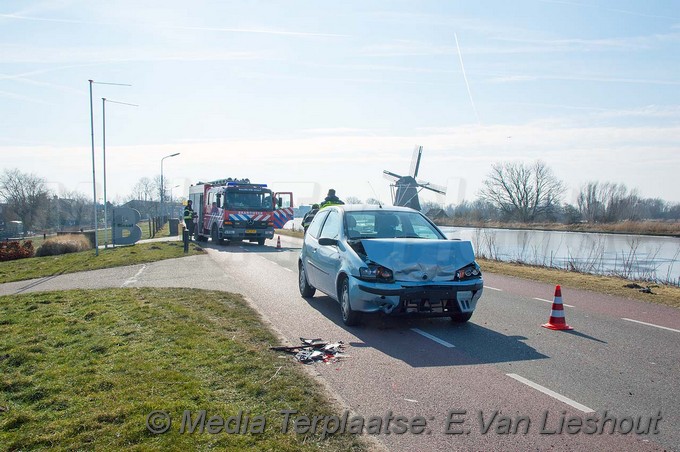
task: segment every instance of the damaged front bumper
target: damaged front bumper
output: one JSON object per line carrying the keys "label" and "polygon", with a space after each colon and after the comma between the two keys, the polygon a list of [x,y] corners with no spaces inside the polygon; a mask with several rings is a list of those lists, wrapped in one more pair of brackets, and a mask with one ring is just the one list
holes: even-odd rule
{"label": "damaged front bumper", "polygon": [[392,315],[405,315],[434,317],[473,312],[483,291],[483,280],[479,279],[471,282],[457,282],[410,285],[398,282],[391,284],[366,282],[352,277],[352,284],[350,284],[350,298],[353,310],[364,312],[382,312]]}

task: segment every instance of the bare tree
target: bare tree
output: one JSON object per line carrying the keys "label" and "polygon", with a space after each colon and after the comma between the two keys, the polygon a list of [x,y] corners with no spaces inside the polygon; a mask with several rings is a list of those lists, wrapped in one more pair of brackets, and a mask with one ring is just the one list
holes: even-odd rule
{"label": "bare tree", "polygon": [[541,215],[550,214],[559,203],[564,186],[562,182],[555,177],[549,167],[543,161],[538,161],[531,165],[514,162],[497,163],[492,165],[492,171],[483,183],[484,187],[480,192],[480,198],[490,203],[502,211],[508,217],[525,222],[536,221]]}
{"label": "bare tree", "polygon": [[142,201],[153,201],[156,188],[155,187],[154,181],[147,177],[141,177],[134,187],[132,195],[134,199]]}
{"label": "bare tree", "polygon": [[345,198],[345,203],[348,204],[362,204],[362,203],[361,199],[355,196],[349,196]]}
{"label": "bare tree", "polygon": [[577,203],[579,211],[585,220],[592,222],[613,222],[626,219],[636,219],[644,216],[636,190],[629,191],[625,184],[589,182],[582,186],[577,199]]}
{"label": "bare tree", "polygon": [[45,215],[49,191],[45,186],[46,180],[31,173],[23,173],[17,169],[11,170],[5,170],[0,177],[0,197],[7,203],[9,207],[23,223],[25,231],[31,230],[35,224],[38,224]]}
{"label": "bare tree", "polygon": [[377,205],[381,204],[381,202],[375,198],[369,198],[366,200],[366,204],[373,205]]}
{"label": "bare tree", "polygon": [[62,204],[64,212],[63,213],[67,223],[72,226],[79,227],[93,224],[92,205],[92,201],[83,193],[76,191],[65,193]]}

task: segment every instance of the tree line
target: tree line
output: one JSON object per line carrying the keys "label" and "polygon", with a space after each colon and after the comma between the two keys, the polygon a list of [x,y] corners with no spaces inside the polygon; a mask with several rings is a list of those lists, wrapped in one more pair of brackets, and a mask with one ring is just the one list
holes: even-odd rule
{"label": "tree line", "polygon": [[[424,213],[433,208],[444,209],[449,217],[459,221],[475,223],[486,221],[531,223],[540,222],[572,224],[585,222],[590,223],[613,223],[622,221],[661,220],[680,220],[680,204],[667,202],[658,198],[642,198],[637,191],[619,183],[591,181],[580,187],[575,205],[562,202],[566,185],[557,178],[544,162],[537,161],[532,163],[518,162],[494,163],[486,178],[476,200],[442,206],[432,202],[422,202]],[[23,221],[25,231],[88,227],[94,226],[92,199],[84,194],[76,191],[58,195],[47,189],[45,179],[31,173],[24,173],[16,169],[9,169],[0,174],[0,202],[4,203],[0,215],[0,226],[11,220]],[[126,203],[139,210],[143,218],[159,214],[160,196],[165,193],[165,202],[172,201],[167,199],[168,187],[161,187],[160,175],[153,178],[143,177],[133,186],[132,191],[120,204]],[[349,203],[361,203],[360,198],[349,196],[344,200]],[[377,200],[370,198],[365,203],[376,204]],[[107,207],[111,209],[114,205],[108,202]]]}
{"label": "tree line", "polygon": [[533,163],[513,162],[495,163],[486,179],[476,201],[447,206],[445,210],[450,217],[474,222],[487,221],[531,223],[540,222],[573,224],[582,222],[591,223],[613,223],[623,221],[662,220],[680,220],[680,203],[670,203],[658,198],[642,198],[635,189],[631,190],[623,184],[617,183],[592,181],[584,184],[579,189],[576,205],[564,203],[563,198],[566,186],[563,182],[556,178],[550,168],[542,160]]}
{"label": "tree line", "polygon": [[[8,222],[17,220],[22,222],[24,231],[66,230],[76,230],[82,227],[87,228],[94,228],[94,210],[92,197],[78,191],[74,191],[58,194],[48,190],[46,179],[31,173],[24,173],[17,169],[6,169],[0,176],[0,227],[0,234]],[[159,215],[160,195],[165,192],[165,201],[169,202],[167,186],[163,192],[160,186],[160,175],[152,178],[143,177],[134,185],[132,192],[116,205],[128,204],[140,211],[142,218]],[[97,203],[99,223],[103,222],[103,204]],[[114,203],[107,201],[107,210],[115,207]]]}

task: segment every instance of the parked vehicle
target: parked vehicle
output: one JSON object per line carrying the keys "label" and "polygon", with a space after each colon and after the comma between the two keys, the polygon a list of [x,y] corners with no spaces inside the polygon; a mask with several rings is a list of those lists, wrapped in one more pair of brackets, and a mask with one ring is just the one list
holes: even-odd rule
{"label": "parked vehicle", "polygon": [[454,322],[465,322],[469,320],[483,291],[482,273],[476,262],[471,242],[448,239],[429,219],[419,212],[407,207],[344,205],[324,208],[318,212],[305,235],[298,263],[300,294],[310,299],[318,289],[340,303],[343,322],[349,326],[357,324],[362,313],[381,312],[391,315],[405,315],[434,317],[449,316]]}
{"label": "parked vehicle", "polygon": [[206,183],[200,182],[190,187],[189,196],[198,216],[195,232],[198,241],[207,241],[209,236],[213,242],[220,244],[243,241],[257,242],[260,246],[264,244],[266,239],[272,239],[274,235],[274,228],[282,228],[285,223],[293,218],[293,192],[272,193],[266,184],[253,184],[249,180],[225,179]]}

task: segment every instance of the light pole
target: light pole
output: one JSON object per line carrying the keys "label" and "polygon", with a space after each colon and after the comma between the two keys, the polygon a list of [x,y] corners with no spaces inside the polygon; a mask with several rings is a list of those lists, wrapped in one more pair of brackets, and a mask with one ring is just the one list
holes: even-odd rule
{"label": "light pole", "polygon": [[91,134],[92,169],[93,200],[94,229],[95,229],[94,237],[95,255],[98,256],[98,239],[97,235],[98,231],[97,212],[96,183],[95,170],[95,155],[94,132],[93,102],[92,87],[93,84],[100,84],[122,86],[132,86],[128,84],[124,84],[103,82],[96,82],[88,79],[89,85],[90,114]]}
{"label": "light pole", "polygon": [[138,107],[138,105],[134,104],[115,101],[109,100],[111,99],[102,98],[102,137],[103,159],[103,193],[104,215],[104,231],[105,247],[108,247],[108,233],[107,202],[106,187],[107,189],[106,176],[106,116],[105,112],[106,110],[105,106],[107,102],[131,106]]}
{"label": "light pole", "polygon": [[[161,176],[160,185],[161,183],[160,192],[160,198],[161,196],[160,205],[160,212],[161,218],[163,217],[164,213],[164,188],[163,165],[163,161],[167,158],[169,158],[174,157],[180,154],[179,152],[163,157],[161,160]],[[163,221],[162,218],[161,221]]]}
{"label": "light pole", "polygon": [[171,196],[171,200],[170,198],[171,203],[174,203],[173,190],[176,188],[180,187],[180,185],[176,185],[172,187],[171,188],[170,194]]}

